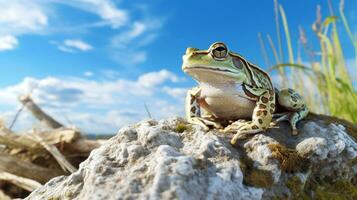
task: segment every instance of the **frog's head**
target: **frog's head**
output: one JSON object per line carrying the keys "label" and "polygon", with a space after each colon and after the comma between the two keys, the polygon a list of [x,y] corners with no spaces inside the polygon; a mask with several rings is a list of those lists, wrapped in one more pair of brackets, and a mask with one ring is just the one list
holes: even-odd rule
{"label": "frog's head", "polygon": [[183,57],[183,63],[182,67],[183,71],[191,76],[198,81],[212,82],[213,81],[228,81],[243,82],[247,78],[245,71],[244,59],[238,55],[234,53],[229,51],[227,45],[222,42],[216,42],[211,45],[208,50],[200,50],[196,48],[188,47],[185,54]]}

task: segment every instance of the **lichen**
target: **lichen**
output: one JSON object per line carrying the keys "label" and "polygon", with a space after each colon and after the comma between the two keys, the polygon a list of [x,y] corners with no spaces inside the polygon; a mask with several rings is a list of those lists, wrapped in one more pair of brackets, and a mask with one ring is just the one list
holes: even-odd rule
{"label": "lichen", "polygon": [[306,171],[308,168],[309,164],[308,160],[298,155],[299,154],[295,151],[297,150],[288,149],[282,145],[280,144],[277,143],[273,144],[269,144],[268,147],[271,151],[272,152],[272,156],[279,161],[281,170],[287,173],[293,173],[299,171]]}

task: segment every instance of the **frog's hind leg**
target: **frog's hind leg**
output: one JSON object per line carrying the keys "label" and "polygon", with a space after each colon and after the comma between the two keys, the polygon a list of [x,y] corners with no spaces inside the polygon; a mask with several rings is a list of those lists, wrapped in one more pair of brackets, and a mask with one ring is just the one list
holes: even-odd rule
{"label": "frog's hind leg", "polygon": [[302,97],[295,91],[289,88],[287,89],[283,89],[277,93],[277,98],[279,105],[280,106],[289,111],[272,122],[275,124],[280,121],[284,121],[285,120],[289,121],[290,124],[292,128],[292,134],[297,136],[298,132],[296,126],[297,122],[307,116],[308,112],[308,110],[304,101]]}

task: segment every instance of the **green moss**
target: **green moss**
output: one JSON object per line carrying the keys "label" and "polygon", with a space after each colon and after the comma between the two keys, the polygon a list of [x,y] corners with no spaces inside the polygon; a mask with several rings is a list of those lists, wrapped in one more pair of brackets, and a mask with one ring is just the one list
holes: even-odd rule
{"label": "green moss", "polygon": [[348,181],[344,180],[341,180],[334,183],[326,183],[321,185],[317,185],[315,193],[315,199],[320,200],[353,200],[357,199],[357,186],[354,185]]}
{"label": "green moss", "polygon": [[268,188],[272,186],[274,182],[272,175],[270,171],[262,170],[255,169],[255,170],[250,171],[244,175],[244,183],[247,185],[251,186],[264,188]]}
{"label": "green moss", "polygon": [[299,177],[295,176],[293,176],[286,181],[286,185],[289,189],[291,193],[292,194],[291,199],[296,200],[306,200],[311,199],[305,193],[303,188],[304,188],[302,183]]}
{"label": "green moss", "polygon": [[174,131],[181,133],[182,133],[188,129],[187,125],[183,123],[178,123],[176,126],[176,130]]}
{"label": "green moss", "polygon": [[299,171],[305,171],[309,168],[309,164],[308,160],[298,155],[296,151],[294,150],[288,149],[282,145],[277,143],[275,144],[269,144],[268,147],[271,151],[274,158],[275,158],[279,161],[281,170],[288,173],[293,173]]}
{"label": "green moss", "polygon": [[254,161],[253,161],[247,157],[243,157],[240,161],[240,165],[244,175],[243,178],[243,183],[246,185],[257,187],[268,188],[272,186],[274,182],[272,175],[270,171],[256,169],[254,166]]}
{"label": "green moss", "polygon": [[299,177],[294,176],[286,181],[286,185],[289,189],[292,195],[291,199],[305,199],[328,200],[352,200],[357,199],[357,186],[347,180],[340,180],[333,182],[327,179],[320,180],[319,177],[315,177],[313,176],[309,178],[307,182],[303,185]]}

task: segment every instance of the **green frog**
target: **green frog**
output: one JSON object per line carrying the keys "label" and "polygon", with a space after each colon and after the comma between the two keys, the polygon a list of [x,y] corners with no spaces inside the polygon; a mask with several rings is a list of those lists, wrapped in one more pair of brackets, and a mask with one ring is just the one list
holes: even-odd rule
{"label": "green frog", "polygon": [[200,125],[207,129],[214,127],[220,129],[224,132],[236,132],[231,141],[234,146],[238,140],[243,139],[250,135],[265,131],[270,127],[275,126],[277,122],[285,120],[289,122],[291,126],[293,136],[298,134],[296,123],[308,115],[308,110],[306,104],[301,96],[295,90],[288,88],[278,90],[273,85],[270,76],[262,69],[253,64],[240,55],[229,50],[226,44],[222,42],[216,42],[211,45],[208,50],[200,50],[196,48],[187,48],[183,61],[182,70],[198,82],[198,86],[191,89],[187,92],[185,111],[187,120],[191,123]]}

